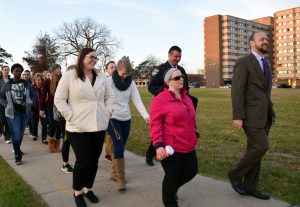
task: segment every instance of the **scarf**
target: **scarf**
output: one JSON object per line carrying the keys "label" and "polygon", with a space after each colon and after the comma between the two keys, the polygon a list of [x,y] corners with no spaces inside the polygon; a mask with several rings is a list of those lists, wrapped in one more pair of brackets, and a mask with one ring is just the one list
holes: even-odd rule
{"label": "scarf", "polygon": [[127,89],[130,85],[132,81],[132,79],[131,75],[129,75],[124,79],[122,80],[119,75],[117,71],[118,70],[115,70],[112,75],[112,78],[115,85],[118,90],[123,91],[127,90]]}

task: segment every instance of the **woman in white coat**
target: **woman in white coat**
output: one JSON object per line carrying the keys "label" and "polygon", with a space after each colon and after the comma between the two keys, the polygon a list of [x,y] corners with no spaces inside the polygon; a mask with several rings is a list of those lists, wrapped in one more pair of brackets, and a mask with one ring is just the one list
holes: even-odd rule
{"label": "woman in white coat", "polygon": [[149,116],[142,101],[136,85],[131,76],[129,75],[132,69],[130,61],[128,58],[123,57],[117,64],[117,70],[113,71],[112,77],[109,77],[109,82],[114,91],[115,99],[112,116],[110,120],[108,128],[108,132],[112,138],[114,146],[114,153],[112,157],[112,164],[111,179],[117,181],[119,191],[126,191],[125,178],[125,166],[124,155],[125,145],[129,135],[131,123],[131,115],[129,105],[129,100],[131,99],[133,103],[144,119],[149,124]]}
{"label": "woman in white coat", "polygon": [[76,70],[70,70],[63,75],[58,85],[54,101],[55,105],[66,121],[66,131],[75,154],[76,160],[73,173],[73,185],[75,202],[78,207],[86,207],[84,196],[92,203],[97,203],[99,200],[92,190],[98,167],[98,160],[101,154],[105,135],[114,100],[113,92],[107,81],[106,73],[98,72],[94,68],[98,59],[95,50],[90,48],[83,48],[78,56]]}

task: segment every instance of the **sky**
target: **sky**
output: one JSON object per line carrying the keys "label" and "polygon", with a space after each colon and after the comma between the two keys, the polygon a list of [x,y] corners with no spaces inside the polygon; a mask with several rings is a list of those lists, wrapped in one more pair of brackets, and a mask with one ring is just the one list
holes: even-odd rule
{"label": "sky", "polygon": [[[140,63],[145,60],[147,56],[152,55],[156,57],[162,62],[167,61],[167,53],[170,47],[177,44],[182,50],[182,58],[180,64],[184,66],[188,73],[194,73],[199,69],[204,68],[204,53],[203,22],[206,16],[210,16],[218,14],[225,15],[230,15],[245,19],[253,19],[268,16],[273,16],[274,12],[300,6],[300,2],[296,0],[253,0],[249,1],[243,0],[150,0],[41,0],[28,0],[24,1],[12,0],[0,0],[0,46],[13,56],[13,62],[18,62],[28,67],[21,58],[25,56],[24,51],[30,51],[40,33],[46,32],[50,35],[54,35],[55,31],[64,23],[69,23],[78,18],[86,17],[90,17],[98,23],[104,25],[110,29],[112,36],[121,41],[121,46],[116,52],[114,59],[116,61],[124,56],[129,56],[136,66]],[[68,60],[68,65],[75,63]]]}

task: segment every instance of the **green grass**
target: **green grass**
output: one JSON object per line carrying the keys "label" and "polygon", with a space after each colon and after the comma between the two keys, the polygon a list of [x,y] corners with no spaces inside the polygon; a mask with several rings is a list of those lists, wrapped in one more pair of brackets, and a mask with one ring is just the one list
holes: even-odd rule
{"label": "green grass", "polygon": [[[263,191],[270,192],[272,196],[279,198],[293,204],[300,205],[300,119],[300,89],[273,89],[272,98],[277,116],[277,122],[272,128],[269,137],[269,150],[263,159],[260,180],[260,187]],[[199,101],[197,111],[197,125],[202,137],[197,146],[197,152],[199,163],[200,174],[220,179],[227,180],[227,172],[238,160],[245,150],[246,144],[246,140],[243,130],[238,131],[232,128],[232,119],[231,108],[230,89],[191,89],[191,94],[198,97]],[[150,141],[149,132],[149,127],[143,120],[135,108],[131,106],[132,112],[132,130],[127,145],[127,149],[136,153],[144,156]],[[140,91],[143,101],[148,110],[153,97],[144,87]]]}
{"label": "green grass", "polygon": [[0,155],[0,207],[45,207],[47,206],[40,198],[15,172],[2,158]]}
{"label": "green grass", "polygon": [[[277,116],[277,123],[272,127],[269,138],[270,149],[264,158],[262,165],[260,181],[260,186],[262,190],[269,192],[275,197],[296,205],[300,205],[300,128],[300,89],[273,89],[272,98]],[[191,89],[191,94],[199,98],[199,102],[197,112],[197,125],[202,137],[197,146],[197,152],[199,163],[200,174],[220,179],[227,180],[227,172],[237,161],[244,151],[246,144],[246,139],[243,131],[237,131],[232,128],[231,112],[230,89]],[[43,207],[47,206],[40,198],[15,172],[0,156],[0,207],[13,207],[18,206],[27,207]],[[132,112],[132,127],[130,136],[127,145],[127,149],[136,153],[144,156],[150,142],[149,131],[149,127],[143,120],[134,107],[131,106]],[[140,92],[145,105],[148,110],[153,97],[144,87]]]}

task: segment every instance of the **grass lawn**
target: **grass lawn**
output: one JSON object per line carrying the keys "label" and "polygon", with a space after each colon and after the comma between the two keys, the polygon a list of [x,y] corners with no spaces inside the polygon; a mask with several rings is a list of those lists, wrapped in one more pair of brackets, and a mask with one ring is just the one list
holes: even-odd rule
{"label": "grass lawn", "polygon": [[[269,150],[263,159],[260,180],[260,187],[262,191],[270,192],[272,196],[286,201],[292,204],[300,205],[300,89],[273,89],[272,94],[272,99],[277,117],[277,122],[272,128],[269,137]],[[199,99],[197,111],[197,125],[202,137],[197,146],[197,152],[199,163],[200,174],[220,179],[227,180],[227,172],[238,160],[245,150],[246,144],[246,140],[243,130],[238,131],[232,128],[232,119],[231,108],[230,89],[191,89],[190,93]],[[150,141],[149,134],[149,127],[143,120],[134,107],[131,107],[132,111],[132,127],[130,136],[127,145],[127,149],[140,155],[144,156]],[[143,101],[148,110],[153,97],[144,87],[140,91]]]}
{"label": "grass lawn", "polygon": [[0,207],[45,207],[47,206],[40,198],[15,172],[2,158],[0,155]]}

